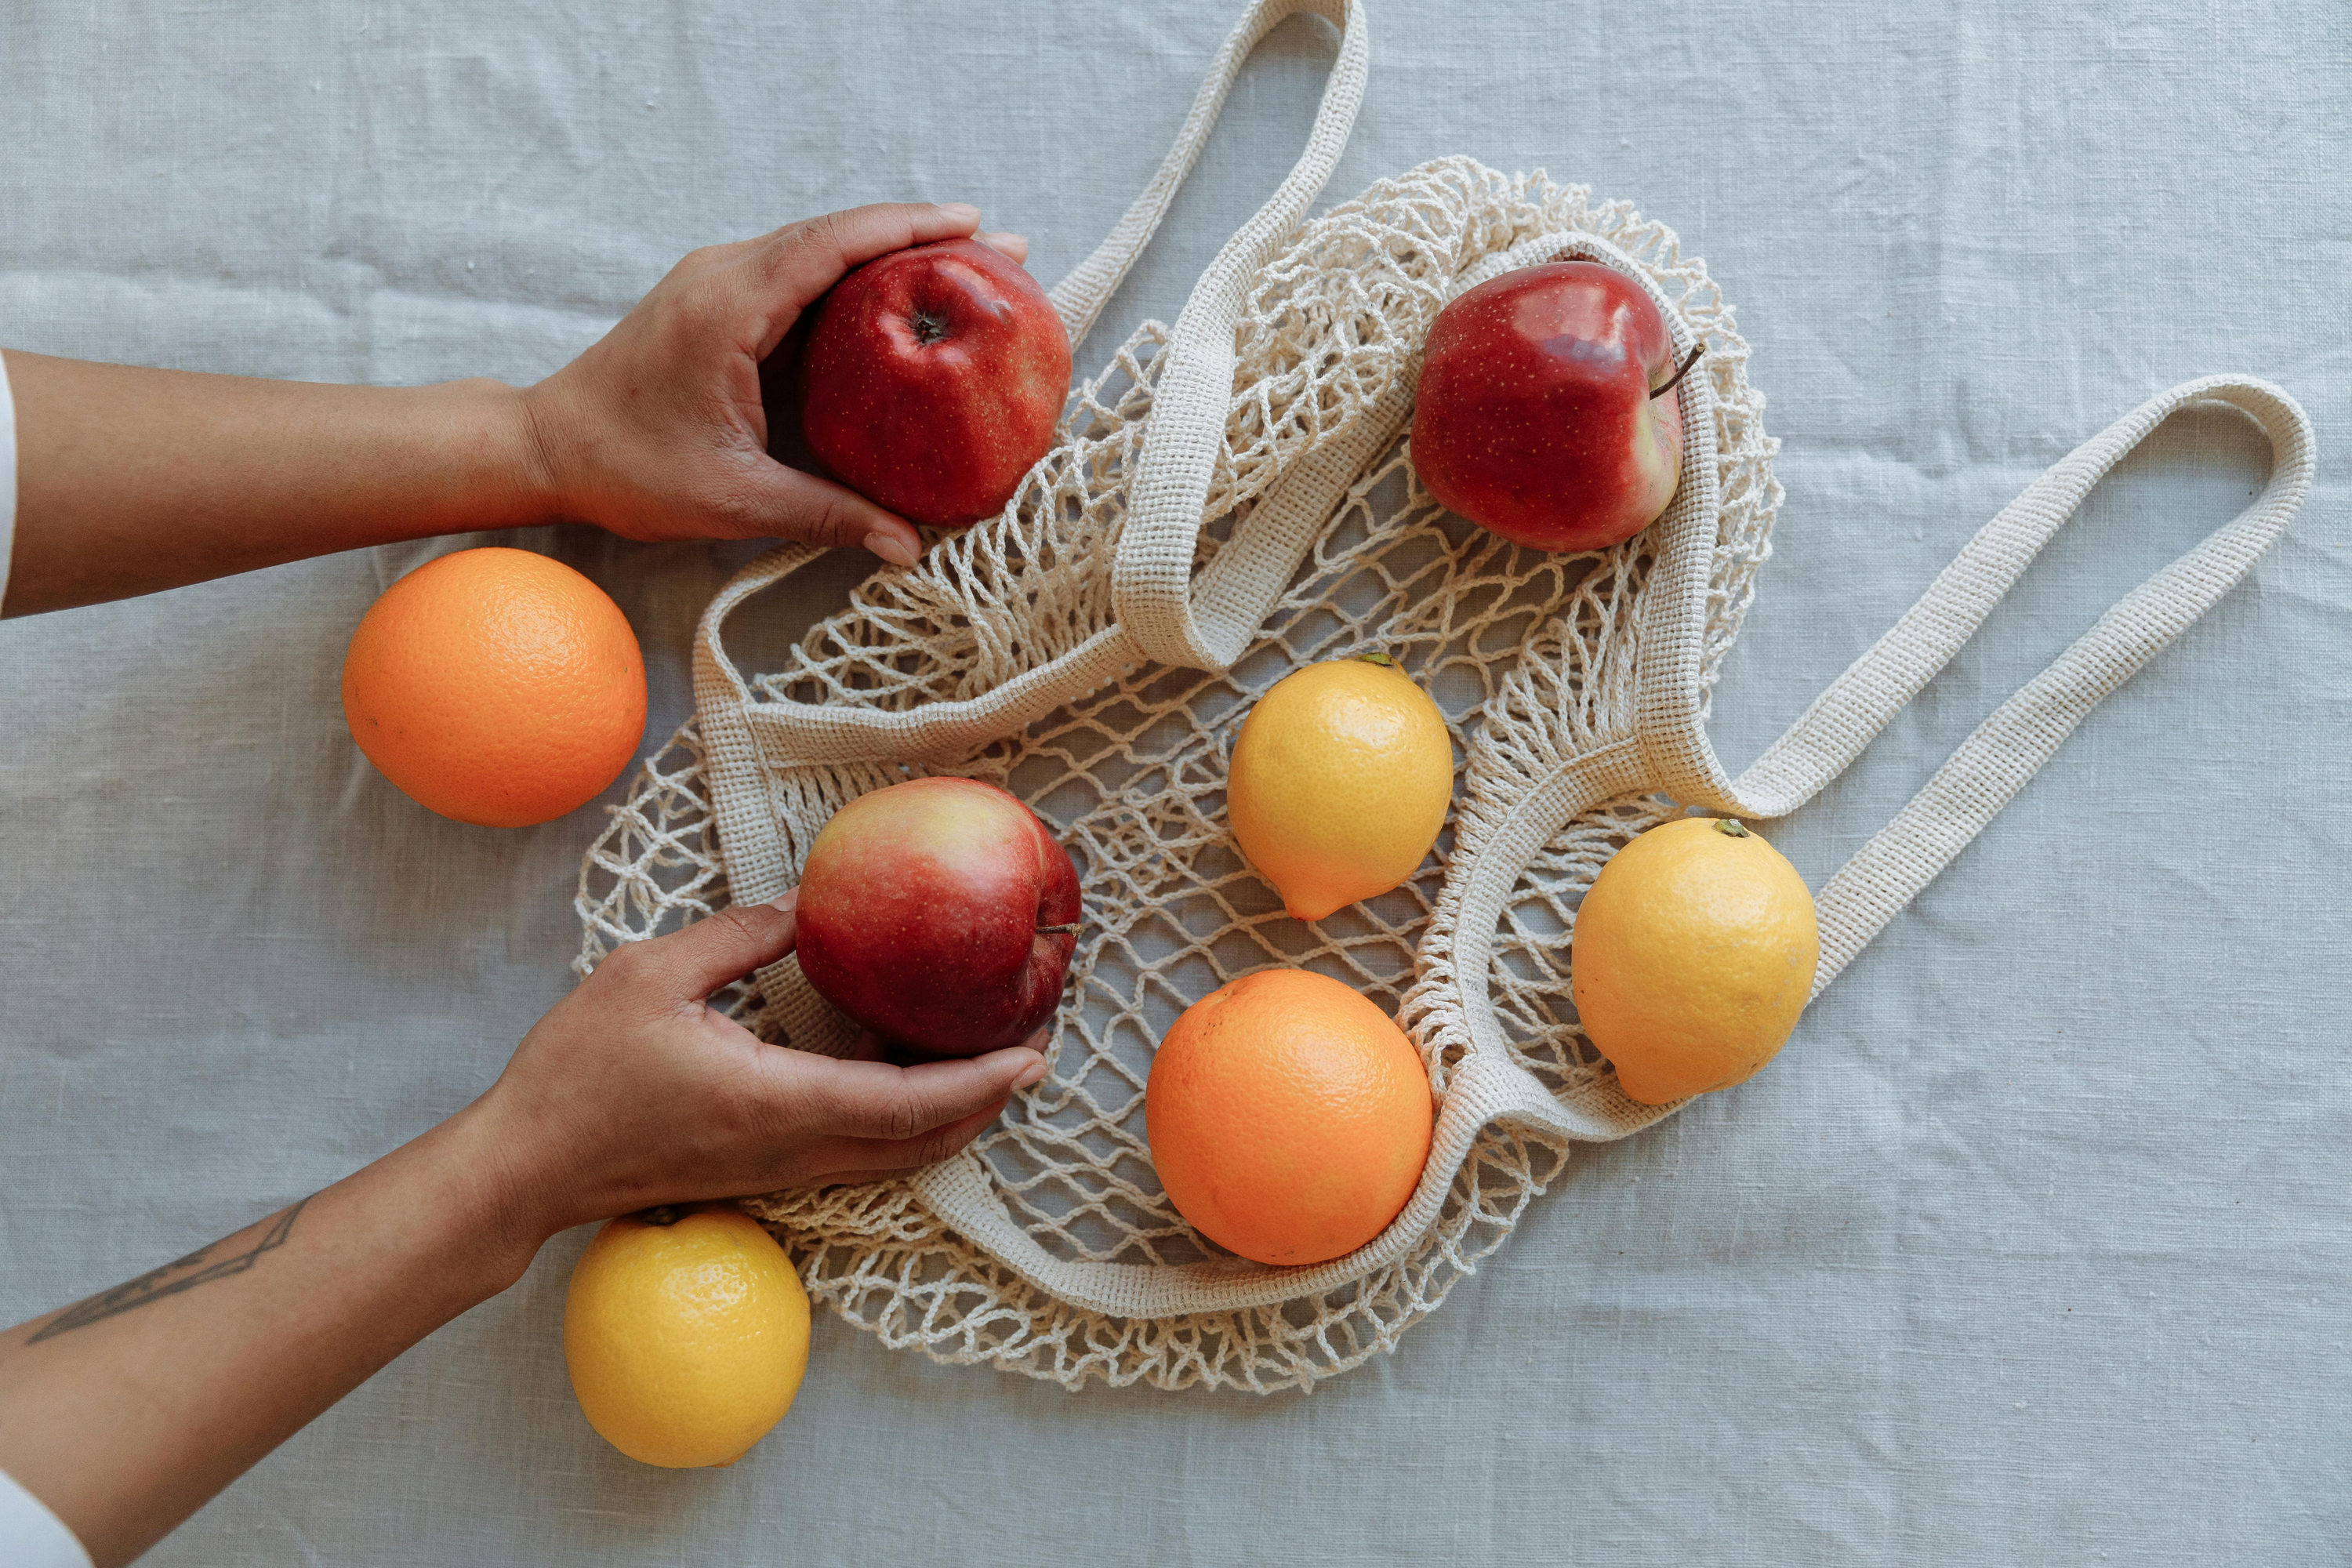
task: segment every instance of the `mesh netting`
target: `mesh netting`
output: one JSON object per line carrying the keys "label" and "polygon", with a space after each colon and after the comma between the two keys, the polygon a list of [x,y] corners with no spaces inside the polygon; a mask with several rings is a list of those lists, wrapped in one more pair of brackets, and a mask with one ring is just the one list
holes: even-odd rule
{"label": "mesh netting", "polygon": [[[1170,329],[1146,322],[1071,399],[1058,444],[1002,517],[936,543],[917,569],[877,573],[769,672],[750,679],[730,719],[753,738],[753,817],[772,824],[788,881],[826,816],[855,795],[920,772],[955,772],[1002,784],[1033,805],[1080,868],[1085,922],[1044,1081],[1020,1096],[950,1173],[1022,1242],[1018,1250],[944,1220],[941,1177],[773,1194],[747,1205],[781,1227],[813,1294],[890,1344],[1061,1381],[1274,1389],[1307,1385],[1390,1347],[1507,1235],[1567,1158],[1566,1138],[1509,1119],[1486,1122],[1433,1178],[1429,1217],[1353,1267],[1324,1268],[1296,1294],[1196,1235],[1163,1196],[1143,1136],[1143,1091],[1155,1043],[1184,1006],[1232,978],[1268,966],[1302,965],[1346,981],[1401,1017],[1443,1092],[1474,1043],[1461,1020],[1465,987],[1483,986],[1511,1059],[1564,1103],[1610,1095],[1607,1068],[1575,1027],[1565,961],[1576,901],[1609,853],[1674,808],[1638,790],[1588,806],[1533,854],[1509,886],[1479,974],[1454,973],[1456,845],[1570,752],[1601,750],[1632,733],[1639,604],[1652,562],[1647,535],[1604,552],[1552,555],[1512,546],[1440,510],[1416,480],[1401,434],[1428,323],[1477,270],[1538,240],[1589,236],[1653,284],[1704,360],[1717,519],[1700,669],[1708,685],[1745,613],[1780,495],[1730,308],[1666,227],[1572,188],[1451,158],[1423,166],[1303,226],[1253,284],[1192,580],[1205,600],[1248,575],[1218,555],[1252,549],[1252,518],[1285,505],[1287,478],[1335,452],[1350,455],[1297,564],[1281,563],[1259,636],[1223,670],[1153,665],[1123,641],[1111,581]],[[1380,647],[1433,695],[1457,738],[1456,814],[1433,856],[1408,884],[1311,925],[1295,921],[1232,847],[1222,794],[1234,734],[1255,698],[1294,668]],[[619,944],[671,931],[730,901],[706,709],[644,764],[582,870],[583,974]],[[848,1031],[808,998],[789,960],[713,1000],[770,1037],[838,1051]],[[1112,1312],[1055,1282],[1090,1265],[1180,1282],[1171,1301],[1210,1300],[1228,1282],[1269,1299],[1225,1307]],[[1002,731],[941,756],[927,717],[999,699]],[[808,748],[812,726],[856,721],[924,763]],[[746,570],[755,585],[779,580],[809,555],[790,546]]]}

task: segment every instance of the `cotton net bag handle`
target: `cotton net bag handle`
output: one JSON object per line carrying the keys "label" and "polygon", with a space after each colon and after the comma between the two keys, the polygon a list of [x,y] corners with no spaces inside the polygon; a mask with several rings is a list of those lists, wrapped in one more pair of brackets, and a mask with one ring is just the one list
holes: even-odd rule
{"label": "cotton net bag handle", "polygon": [[1698,633],[1709,566],[1706,542],[1689,532],[1670,541],[1645,605],[1636,725],[1644,772],[1664,794],[1689,804],[1752,819],[1781,816],[1798,808],[1843,771],[1968,640],[2094,486],[2173,413],[2193,406],[2226,406],[2247,414],[2265,433],[2274,459],[2267,485],[2245,510],[2118,601],[2080,639],[1986,719],[1905,808],[1822,888],[1818,900],[1822,942],[1815,994],[2000,812],[2094,708],[2231,588],[2288,526],[2313,484],[2316,454],[2309,418],[2291,396],[2270,382],[2231,374],[2186,382],[2151,398],[2059,461],[1985,525],[1895,625],[1862,656],[1735,782],[1720,767],[1699,719]]}
{"label": "cotton net bag handle", "polygon": [[[1340,41],[1306,147],[1280,186],[1220,251],[1192,291],[1160,363],[1151,427],[1132,488],[1129,521],[1115,576],[1115,602],[1125,629],[1147,658],[1222,669],[1237,658],[1297,560],[1266,559],[1264,525],[1212,583],[1229,584],[1241,564],[1255,565],[1244,602],[1212,618],[1217,636],[1204,641],[1192,612],[1191,565],[1224,429],[1234,365],[1234,334],[1244,313],[1249,280],[1274,257],[1332,174],[1349,137],[1369,74],[1369,37],[1360,0],[1255,0],[1214,56],[1176,139],[1152,179],[1096,249],[1047,291],[1076,351],[1155,232],[1209,138],[1245,59],[1274,28],[1297,13],[1319,15],[1340,31]],[[751,688],[723,647],[718,630],[733,609],[821,555],[814,546],[785,545],[739,572],[705,612],[697,648],[698,702],[753,700]],[[993,711],[979,724],[940,723],[941,736],[896,737],[896,746],[878,746],[852,716],[803,715],[809,754],[866,758],[888,751],[953,755],[1009,726]],[[1071,681],[1072,690],[1091,689],[1108,671]]]}
{"label": "cotton net bag handle", "polygon": [[[1307,148],[1280,189],[1223,247],[1195,284],[1164,353],[1113,575],[1113,599],[1118,620],[1148,657],[1160,663],[1214,670],[1230,668],[1256,635],[1271,595],[1297,564],[1286,530],[1258,524],[1234,541],[1235,557],[1202,584],[1202,613],[1196,613],[1192,568],[1206,501],[1223,449],[1236,361],[1235,331],[1244,314],[1251,279],[1272,261],[1336,165],[1351,129],[1368,71],[1369,44],[1360,7],[1352,0],[1263,1],[1228,40],[1160,175],[1097,256],[1113,251],[1131,225],[1145,237],[1176,184],[1182,178],[1242,58],[1275,22],[1296,10],[1314,10],[1342,29],[1342,39]],[[1097,265],[1092,258],[1055,294]],[[1242,589],[1228,605],[1217,588]],[[1132,254],[1116,258],[1122,270]]]}

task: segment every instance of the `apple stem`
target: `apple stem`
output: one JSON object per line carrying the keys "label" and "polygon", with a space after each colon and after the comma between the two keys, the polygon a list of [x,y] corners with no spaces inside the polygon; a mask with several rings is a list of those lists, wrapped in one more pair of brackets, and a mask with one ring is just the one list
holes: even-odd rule
{"label": "apple stem", "polygon": [[1080,922],[1073,922],[1065,924],[1036,926],[1034,930],[1036,934],[1074,934],[1080,930]]}
{"label": "apple stem", "polygon": [[1685,378],[1706,352],[1706,346],[1704,341],[1694,347],[1675,375],[1669,382],[1649,393],[1650,398],[1654,400],[1673,391]]}

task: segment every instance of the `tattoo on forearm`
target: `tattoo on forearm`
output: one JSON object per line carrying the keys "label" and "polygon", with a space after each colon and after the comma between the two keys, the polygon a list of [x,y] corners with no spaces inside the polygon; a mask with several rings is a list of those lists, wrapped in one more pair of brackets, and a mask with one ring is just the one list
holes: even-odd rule
{"label": "tattoo on forearm", "polygon": [[215,1243],[75,1305],[42,1327],[26,1342],[28,1345],[78,1329],[211,1281],[251,1269],[262,1255],[282,1245],[308,1200],[307,1196],[276,1217],[249,1243],[241,1245],[233,1255],[215,1260],[213,1255],[227,1243]]}

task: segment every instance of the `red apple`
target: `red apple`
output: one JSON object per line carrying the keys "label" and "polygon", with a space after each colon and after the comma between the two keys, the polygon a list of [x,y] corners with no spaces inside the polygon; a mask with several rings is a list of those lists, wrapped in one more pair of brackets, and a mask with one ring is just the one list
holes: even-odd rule
{"label": "red apple", "polygon": [[1514,270],[1468,290],[1441,310],[1428,335],[1412,432],[1412,458],[1425,486],[1444,507],[1516,542],[1552,551],[1595,551],[1631,537],[1662,515],[1676,490],[1682,453],[1679,373],[1666,324],[1648,294],[1628,276],[1596,261],[1564,261]]}
{"label": "red apple", "polygon": [[845,805],[819,832],[808,854],[796,905],[797,951],[803,973],[819,992],[863,1025],[921,1055],[971,1056],[1018,1044],[1049,1017],[1058,1004],[1075,945],[1080,902],[1076,872],[1067,853],[1021,801],[999,788],[961,777],[926,777],[874,791]]}
{"label": "red apple", "polygon": [[1030,468],[1048,451],[1069,384],[1073,360],[1067,336],[1045,293],[1022,267],[986,245],[958,238],[887,254],[850,272],[820,301],[801,348],[796,384],[803,437],[811,455],[842,482],[914,523],[959,527],[999,512]]}

